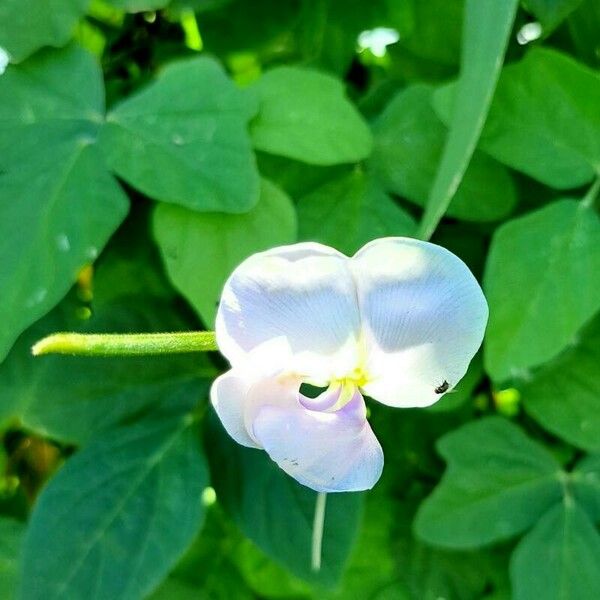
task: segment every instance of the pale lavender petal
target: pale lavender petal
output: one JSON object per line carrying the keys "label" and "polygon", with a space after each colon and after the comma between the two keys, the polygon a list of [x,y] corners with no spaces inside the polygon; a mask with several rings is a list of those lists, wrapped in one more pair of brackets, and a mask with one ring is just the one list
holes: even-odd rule
{"label": "pale lavender petal", "polygon": [[315,411],[326,411],[332,409],[338,401],[341,395],[342,390],[342,386],[338,386],[334,388],[328,388],[316,397],[312,398],[302,395],[299,396],[299,402],[307,409]]}
{"label": "pale lavender petal", "polygon": [[250,435],[246,427],[244,415],[249,387],[249,382],[232,369],[219,377],[212,383],[210,394],[212,404],[227,433],[238,443],[245,446],[256,448],[260,447]]}
{"label": "pale lavender petal", "polygon": [[379,479],[383,466],[383,452],[366,419],[366,410],[362,396],[357,392],[348,404],[336,412],[321,412],[309,410],[300,405],[295,408],[274,406],[264,406],[259,410],[253,423],[253,435],[265,449],[272,459],[287,473],[303,485],[322,492],[344,492],[370,489]]}
{"label": "pale lavender petal", "polygon": [[225,429],[236,442],[248,447],[261,448],[254,436],[252,430],[252,424],[255,417],[260,408],[266,405],[274,405],[284,407],[298,407],[298,389],[301,381],[293,377],[274,374],[257,378],[257,373],[251,369],[232,369],[214,380],[210,393],[211,402]]}

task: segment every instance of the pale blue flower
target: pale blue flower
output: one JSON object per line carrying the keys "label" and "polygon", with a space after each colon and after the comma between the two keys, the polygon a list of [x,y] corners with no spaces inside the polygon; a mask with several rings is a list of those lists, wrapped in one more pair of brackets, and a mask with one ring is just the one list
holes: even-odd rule
{"label": "pale blue flower", "polygon": [[[226,282],[217,314],[216,331],[218,345],[233,367],[213,383],[210,398],[227,432],[242,445],[264,449],[283,470],[303,484],[323,493],[370,489],[379,479],[383,465],[383,452],[367,420],[363,394],[392,407],[426,407],[436,402],[463,377],[482,340],[488,316],[487,303],[475,278],[461,260],[441,246],[408,238],[386,238],[369,243],[350,259],[332,248],[314,243],[303,243],[274,249],[251,256],[238,267]],[[327,389],[315,399],[299,393],[303,382]]]}

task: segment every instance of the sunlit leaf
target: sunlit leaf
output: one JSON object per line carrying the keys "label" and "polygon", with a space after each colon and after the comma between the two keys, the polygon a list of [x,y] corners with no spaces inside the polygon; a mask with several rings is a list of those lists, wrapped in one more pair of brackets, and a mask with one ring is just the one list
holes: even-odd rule
{"label": "sunlit leaf", "polygon": [[259,99],[259,112],[251,124],[251,133],[254,146],[260,150],[317,165],[327,165],[358,161],[367,157],[371,150],[372,142],[370,131],[356,109],[344,96],[344,88],[339,80],[314,70],[288,66],[276,68],[264,74],[251,88]]}
{"label": "sunlit leaf", "polygon": [[310,596],[310,585],[291,574],[287,569],[281,566],[261,551],[253,542],[246,538],[243,538],[231,553],[234,561],[251,590],[260,597],[303,597]]}
{"label": "sunlit leaf", "polygon": [[263,179],[261,186],[261,197],[258,205],[244,215],[231,215],[219,213],[195,213],[189,210],[164,204],[159,205],[154,216],[154,232],[169,275],[174,284],[189,301],[209,328],[213,326],[217,303],[226,279],[237,265],[253,253],[293,242],[296,236],[296,217],[294,208],[289,198],[278,187]]}
{"label": "sunlit leaf", "polygon": [[600,307],[600,219],[591,207],[573,200],[560,200],[541,209],[507,223],[495,232],[487,262],[483,286],[490,306],[490,316],[485,343],[485,363],[487,372],[498,381],[520,375],[523,370],[548,360],[574,341],[578,331],[595,313]]}
{"label": "sunlit leaf", "polygon": [[120,8],[132,13],[159,9],[164,7],[169,4],[171,0],[106,0],[110,4],[118,8]]}
{"label": "sunlit leaf", "polygon": [[259,181],[246,124],[257,109],[251,96],[237,89],[215,60],[203,57],[185,60],[167,66],[148,87],[122,101],[107,116],[100,141],[108,163],[120,177],[152,198],[181,205],[194,210],[240,213],[248,210],[257,202]]}

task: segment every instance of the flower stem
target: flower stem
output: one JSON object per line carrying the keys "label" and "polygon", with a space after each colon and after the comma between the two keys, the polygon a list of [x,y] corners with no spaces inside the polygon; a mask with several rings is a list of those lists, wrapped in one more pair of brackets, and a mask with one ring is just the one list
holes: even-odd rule
{"label": "flower stem", "polygon": [[152,333],[134,334],[94,334],[56,333],[40,340],[32,348],[32,354],[36,356],[50,354],[60,354],[90,356],[128,356],[151,355],[214,351],[218,350],[214,332],[208,331],[194,332]]}
{"label": "flower stem", "polygon": [[316,500],[312,536],[312,544],[311,567],[313,571],[317,572],[321,569],[322,548],[322,544],[324,529],[324,523],[326,507],[327,494],[323,492],[318,492]]}
{"label": "flower stem", "polygon": [[587,192],[583,198],[581,202],[584,207],[592,207],[600,190],[600,174],[592,184]]}

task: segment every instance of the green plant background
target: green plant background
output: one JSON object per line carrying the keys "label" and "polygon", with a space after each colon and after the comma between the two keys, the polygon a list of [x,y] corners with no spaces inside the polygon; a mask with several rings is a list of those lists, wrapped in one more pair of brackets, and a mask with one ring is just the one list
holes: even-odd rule
{"label": "green plant background", "polygon": [[[0,599],[187,599],[594,600],[600,596],[600,223],[597,210],[600,169],[600,3],[591,0],[226,0],[1,0],[0,44],[11,58],[0,87]],[[491,310],[484,346],[457,389],[428,410],[395,410],[370,402],[370,421],[386,452],[382,481],[369,493],[331,495],[328,500],[321,572],[310,570],[310,540],[315,493],[287,478],[263,453],[237,446],[224,433],[206,399],[211,380],[227,367],[219,355],[185,355],[162,358],[30,358],[31,343],[54,331],[129,332],[211,329],[222,283],[237,263],[256,251],[300,240],[317,240],[350,254],[370,239],[396,235],[429,238],[458,254],[482,282]],[[400,37],[383,52],[357,45],[360,32],[389,27]]]}

